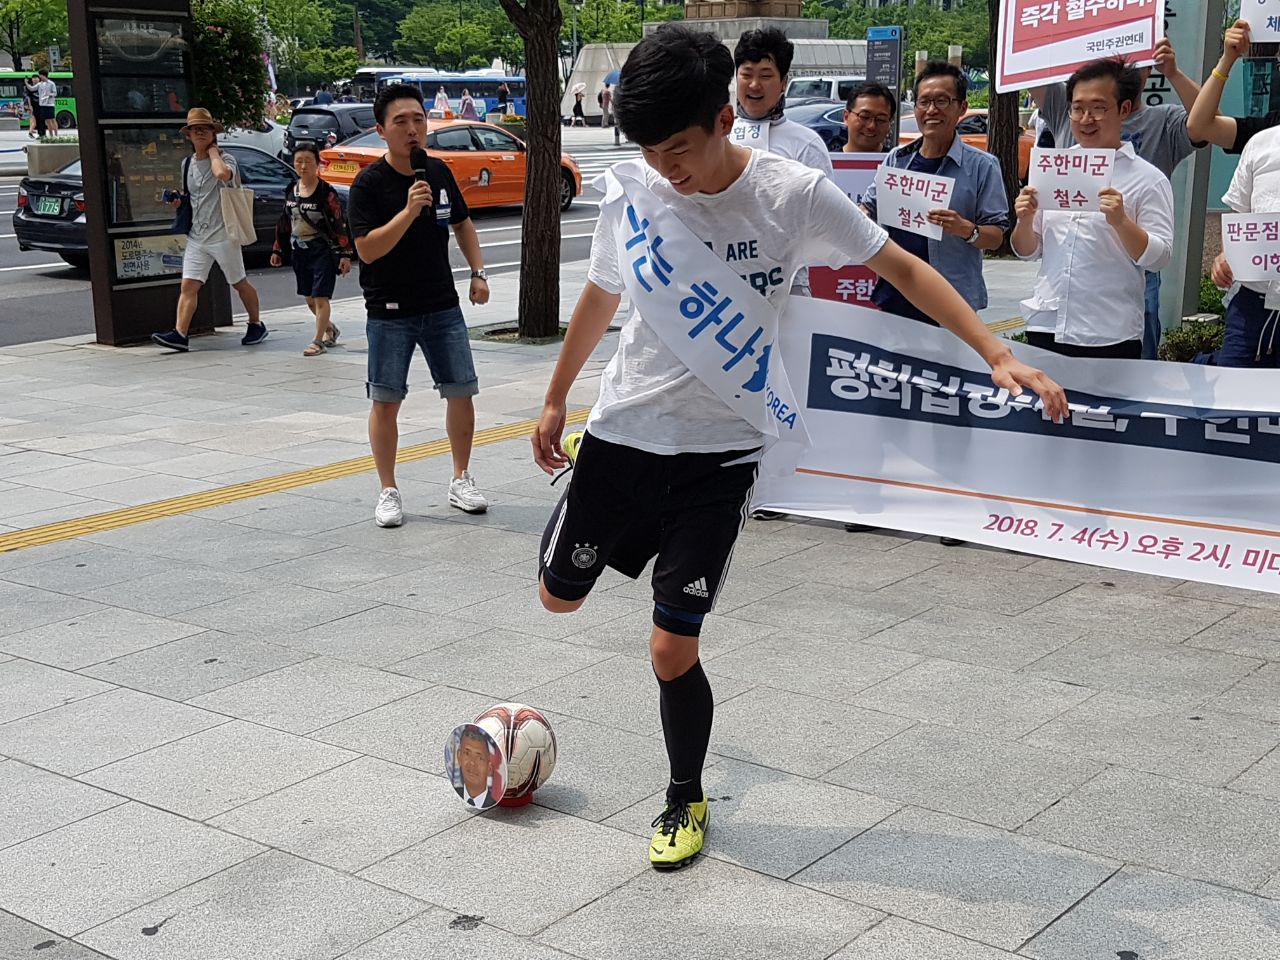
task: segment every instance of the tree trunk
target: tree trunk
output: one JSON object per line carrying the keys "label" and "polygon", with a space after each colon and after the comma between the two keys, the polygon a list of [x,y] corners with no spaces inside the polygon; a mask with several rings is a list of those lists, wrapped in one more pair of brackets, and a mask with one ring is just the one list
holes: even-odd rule
{"label": "tree trunk", "polygon": [[522,223],[521,268],[518,315],[518,331],[521,338],[538,339],[559,336],[560,225],[561,135],[559,108],[558,49],[562,18],[558,0],[528,0],[522,5],[516,0],[502,0],[502,6],[524,39],[525,53],[527,121],[527,170]]}
{"label": "tree trunk", "polygon": [[[989,16],[989,75],[991,79],[988,124],[988,150],[1000,163],[1006,192],[1010,207],[1010,223],[1014,223],[1013,204],[1021,188],[1018,167],[1018,150],[1021,131],[1018,122],[1018,92],[996,94],[995,89],[997,54],[999,42],[998,32],[1000,23],[999,12],[1002,0],[987,0]],[[1011,251],[1007,234],[1005,240],[996,253],[1008,255]]]}

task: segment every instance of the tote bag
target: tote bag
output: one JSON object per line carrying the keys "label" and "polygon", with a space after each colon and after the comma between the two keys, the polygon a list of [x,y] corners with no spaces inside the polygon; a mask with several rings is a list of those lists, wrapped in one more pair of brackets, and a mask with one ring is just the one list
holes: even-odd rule
{"label": "tote bag", "polygon": [[232,182],[223,185],[220,191],[220,206],[228,239],[242,246],[255,242],[256,236],[253,219],[254,191],[243,186],[237,166]]}

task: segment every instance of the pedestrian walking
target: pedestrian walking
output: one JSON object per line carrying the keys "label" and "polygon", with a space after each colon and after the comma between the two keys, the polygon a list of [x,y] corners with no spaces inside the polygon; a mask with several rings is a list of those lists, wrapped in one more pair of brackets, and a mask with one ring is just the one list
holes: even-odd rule
{"label": "pedestrian walking", "polygon": [[304,141],[295,146],[292,164],[300,179],[286,188],[284,212],[277,223],[271,263],[273,267],[282,266],[285,253],[289,251],[297,283],[297,293],[304,298],[316,321],[315,337],[302,353],[308,357],[318,356],[337,344],[341,331],[331,320],[331,300],[338,276],[346,276],[350,269],[353,255],[343,204],[336,190],[318,177],[319,151],[314,142]]}
{"label": "pedestrian walking", "polygon": [[433,109],[440,112],[442,116],[447,114],[451,110],[449,99],[444,87],[439,86],[434,99]]}
{"label": "pedestrian walking", "polygon": [[57,85],[49,77],[48,69],[40,69],[39,74],[40,79],[37,85],[39,109],[46,133],[50,136],[57,136],[59,130],[56,118]]}
{"label": "pedestrian walking", "polygon": [[328,83],[321,83],[313,98],[313,105],[327,105],[333,103],[334,99],[333,94],[330,92]]}
{"label": "pedestrian walking", "polygon": [[462,119],[475,121],[479,119],[479,115],[474,101],[468,89],[464,88],[461,95],[459,113]]}
{"label": "pedestrian walking", "polygon": [[[194,154],[182,162],[183,191],[191,207],[191,223],[183,259],[182,277],[174,330],[151,335],[154,342],[173,351],[186,352],[189,348],[189,328],[198,303],[199,294],[216,262],[227,280],[236,291],[248,314],[248,325],[240,343],[246,346],[258,345],[268,338],[268,330],[260,319],[258,293],[247,278],[240,244],[228,235],[221,205],[221,189],[239,179],[235,158],[220,151],[215,136],[225,130],[204,107],[192,107],[180,132],[192,142]],[[173,206],[181,206],[182,200],[176,199]]]}
{"label": "pedestrian walking", "polygon": [[509,85],[505,81],[499,84],[497,92],[499,111],[505,115],[511,112],[511,97]]}
{"label": "pedestrian walking", "polygon": [[584,96],[582,91],[579,91],[574,94],[575,100],[572,110],[572,118],[570,126],[586,126],[585,116],[583,104]]}
{"label": "pedestrian walking", "polygon": [[1040,209],[1036,188],[1024,187],[1015,204],[1017,223],[1011,235],[1013,250],[1020,258],[1042,260],[1032,297],[1022,303],[1029,343],[1069,356],[1136,359],[1144,357],[1145,273],[1160,271],[1172,258],[1173,226],[1173,190],[1163,171],[1138,156],[1133,142],[1122,139],[1123,127],[1143,89],[1139,71],[1117,59],[1096,60],[1078,69],[1066,83],[1073,142],[1087,148],[1106,148],[1116,150],[1111,186],[1099,192],[1101,212],[1071,212]]}
{"label": "pedestrian walking", "polygon": [[479,241],[467,206],[448,165],[424,152],[427,119],[420,90],[413,86],[393,83],[380,91],[373,107],[378,131],[388,146],[386,154],[358,174],[350,191],[348,212],[351,231],[360,260],[360,280],[366,301],[368,349],[367,393],[372,403],[369,425],[370,443],[381,486],[374,516],[377,526],[396,527],[404,521],[403,502],[395,477],[399,409],[408,392],[408,372],[416,350],[423,350],[435,386],[447,406],[445,424],[452,452],[453,472],[448,491],[448,504],[469,513],[485,512],[488,504],[469,471],[475,420],[473,398],[479,391],[465,320],[460,308],[449,257],[448,227],[471,268],[470,302],[484,305],[490,297]]}
{"label": "pedestrian walking", "polygon": [[608,127],[613,121],[613,95],[610,84],[606,82],[604,85],[600,95],[600,104],[602,111],[602,126]]}

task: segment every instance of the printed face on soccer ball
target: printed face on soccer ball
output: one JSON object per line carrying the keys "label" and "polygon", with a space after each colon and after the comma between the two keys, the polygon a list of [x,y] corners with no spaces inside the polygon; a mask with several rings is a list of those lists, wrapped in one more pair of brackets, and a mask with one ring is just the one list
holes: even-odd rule
{"label": "printed face on soccer ball", "polygon": [[1074,87],[1069,112],[1073,135],[1080,145],[1087,148],[1120,148],[1123,120],[1130,115],[1133,105],[1131,101],[1119,102],[1118,85],[1113,78],[1108,77],[1078,82]]}
{"label": "printed face on soccer ball", "polygon": [[647,163],[664,177],[679,194],[688,196],[701,192],[716,192],[725,188],[723,181],[726,153],[730,147],[728,137],[734,122],[733,106],[726,104],[717,115],[711,132],[695,124],[654,145],[641,146],[642,155]]}
{"label": "printed face on soccer ball", "polygon": [[919,128],[926,138],[940,142],[949,142],[953,139],[958,122],[968,107],[967,101],[958,98],[955,78],[951,76],[931,76],[920,82],[917,90],[914,110]]}
{"label": "printed face on soccer ball", "polygon": [[843,117],[848,133],[848,141],[856,152],[882,152],[892,121],[891,106],[883,97],[872,95],[863,95],[856,99],[852,110],[845,109]]}
{"label": "printed face on soccer ball", "polygon": [[766,116],[776,105],[783,95],[784,87],[784,78],[770,57],[758,62],[745,62],[737,68],[736,81],[736,94],[739,102],[750,117],[760,119]]}
{"label": "printed face on soccer ball", "polygon": [[393,101],[387,105],[383,123],[377,125],[377,131],[387,143],[389,154],[407,161],[411,151],[422,146],[426,133],[427,121],[423,105],[413,98],[404,98]]}
{"label": "printed face on soccer ball", "polygon": [[476,737],[462,736],[456,757],[467,793],[470,797],[478,796],[487,789],[489,772],[489,751],[486,743]]}

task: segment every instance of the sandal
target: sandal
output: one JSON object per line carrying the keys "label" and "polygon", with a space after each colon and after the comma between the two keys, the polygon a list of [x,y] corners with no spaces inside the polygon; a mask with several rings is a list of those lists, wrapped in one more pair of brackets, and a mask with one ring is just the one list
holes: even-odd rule
{"label": "sandal", "polygon": [[335,324],[330,324],[327,336],[323,338],[322,342],[325,347],[335,347],[341,335],[340,329]]}
{"label": "sandal", "polygon": [[312,341],[303,351],[303,357],[313,357],[326,353],[326,348],[323,342],[317,339]]}

